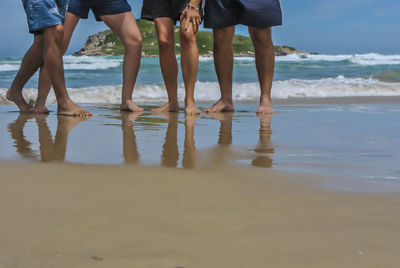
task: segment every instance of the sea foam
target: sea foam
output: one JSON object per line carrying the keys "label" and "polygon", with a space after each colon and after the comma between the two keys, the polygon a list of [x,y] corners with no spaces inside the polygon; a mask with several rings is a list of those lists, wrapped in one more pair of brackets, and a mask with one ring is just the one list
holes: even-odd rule
{"label": "sea foam", "polygon": [[303,61],[330,61],[334,62],[347,61],[354,64],[371,66],[372,65],[400,65],[400,55],[385,55],[374,53],[370,53],[366,54],[341,55],[322,55],[324,54],[319,55],[297,54],[292,54],[285,56],[280,56],[276,57],[276,61],[290,61],[294,62]]}
{"label": "sea foam", "polygon": [[[346,78],[342,76],[334,78],[328,78],[317,80],[307,80],[295,79],[274,82],[272,93],[273,98],[287,99],[288,98],[316,98],[339,97],[370,96],[400,96],[400,83],[391,83],[381,82],[371,78],[367,79],[357,78]],[[80,103],[105,103],[116,104],[120,102],[121,86],[101,86],[97,87],[91,87],[68,89],[73,100]],[[150,85],[137,85],[134,91],[134,97],[137,102],[151,103],[152,102],[166,102],[167,96],[164,85],[158,84],[152,84]],[[258,101],[260,93],[259,83],[234,83],[233,88],[233,97],[235,101],[241,100],[248,101]],[[220,96],[218,83],[214,82],[197,82],[195,93],[196,100],[200,101],[211,102],[217,100]],[[24,96],[29,100],[36,99],[37,89],[24,89]],[[184,85],[180,83],[178,91],[178,98],[182,103],[185,96]],[[5,98],[6,88],[0,89],[0,103],[8,103]],[[49,97],[49,103],[55,103],[55,98],[52,92]]]}

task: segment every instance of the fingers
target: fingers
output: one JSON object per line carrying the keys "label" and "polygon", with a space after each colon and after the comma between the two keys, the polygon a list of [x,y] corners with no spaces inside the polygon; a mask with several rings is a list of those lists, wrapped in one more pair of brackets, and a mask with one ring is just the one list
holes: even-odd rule
{"label": "fingers", "polygon": [[184,29],[186,32],[191,22],[191,18],[187,18],[186,21],[186,26],[185,24]]}

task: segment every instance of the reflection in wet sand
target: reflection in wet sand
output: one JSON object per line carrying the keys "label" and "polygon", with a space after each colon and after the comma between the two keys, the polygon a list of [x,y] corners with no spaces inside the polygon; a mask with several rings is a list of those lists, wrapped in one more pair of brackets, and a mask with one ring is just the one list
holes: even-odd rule
{"label": "reflection in wet sand", "polygon": [[133,127],[133,121],[134,121],[143,113],[121,112],[122,125],[123,139],[123,151],[124,159],[125,163],[130,164],[135,164],[139,162],[139,158],[140,158],[138,151],[136,140],[136,138]]}
{"label": "reflection in wet sand", "polygon": [[25,158],[31,159],[35,159],[37,158],[37,154],[31,149],[31,144],[26,138],[23,131],[24,127],[26,123],[29,119],[33,118],[33,115],[25,114],[20,114],[16,120],[8,125],[8,130],[11,136],[11,137],[14,141],[14,146],[16,149],[17,153],[18,153]]}
{"label": "reflection in wet sand", "polygon": [[270,156],[272,154],[276,151],[274,149],[271,145],[271,137],[272,133],[271,126],[271,121],[272,115],[268,114],[259,114],[258,117],[260,122],[259,137],[259,143],[254,151],[259,155],[252,161],[252,165],[258,167],[264,167],[269,168],[273,166],[273,161]]}
{"label": "reflection in wet sand", "polygon": [[233,113],[213,113],[208,115],[214,119],[220,121],[220,125],[218,139],[218,144],[211,152],[210,162],[209,165],[216,166],[221,166],[226,164],[226,160],[230,157],[230,146],[232,143],[232,125]]}
{"label": "reflection in wet sand", "polygon": [[161,164],[166,167],[177,167],[178,162],[179,158],[178,141],[177,139],[178,129],[178,120],[179,114],[177,113],[165,113],[164,115],[166,116],[168,121],[168,125],[167,129],[164,143],[161,158]]}
{"label": "reflection in wet sand", "polygon": [[[54,141],[47,123],[47,119],[48,115],[31,115],[21,114],[14,123],[9,124],[8,129],[14,142],[14,144],[18,153],[25,158],[30,159],[37,159],[39,154],[41,162],[61,161],[65,160],[67,142],[70,130],[80,123],[87,120],[87,118],[73,117],[61,116],[57,116],[57,129]],[[31,147],[31,143],[25,139],[24,128],[28,120],[34,118],[38,127],[39,144],[40,154],[34,152]]]}
{"label": "reflection in wet sand", "polygon": [[182,163],[183,168],[195,168],[197,167],[196,162],[196,149],[194,136],[194,132],[196,121],[200,116],[198,115],[185,115],[185,134],[184,149]]}

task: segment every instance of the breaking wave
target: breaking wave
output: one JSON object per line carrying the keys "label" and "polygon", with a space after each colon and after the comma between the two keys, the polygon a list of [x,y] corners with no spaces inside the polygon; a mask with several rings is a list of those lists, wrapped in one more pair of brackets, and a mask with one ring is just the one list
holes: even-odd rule
{"label": "breaking wave", "polygon": [[[400,96],[400,83],[388,83],[379,81],[372,78],[368,79],[356,78],[346,78],[342,76],[334,78],[328,78],[317,80],[308,80],[294,79],[283,81],[275,81],[272,91],[272,97],[281,99],[292,98],[317,98],[340,97],[369,96]],[[120,102],[121,86],[101,86],[99,87],[87,87],[83,88],[69,89],[69,92],[73,100],[79,103],[105,103],[116,104]],[[167,100],[167,96],[164,85],[154,84],[149,85],[140,85],[135,88],[134,97],[137,102],[149,103],[150,102],[163,102]],[[258,101],[260,92],[258,83],[235,83],[233,86],[233,97],[235,100]],[[195,94],[196,100],[205,102],[214,101],[220,97],[218,83],[214,82],[197,82]],[[38,89],[24,89],[24,96],[29,100],[35,100]],[[184,89],[183,84],[179,84],[178,95],[180,101],[184,101]],[[6,88],[0,89],[0,103],[9,103],[5,98]],[[55,98],[52,92],[49,97],[49,103],[55,103]]]}

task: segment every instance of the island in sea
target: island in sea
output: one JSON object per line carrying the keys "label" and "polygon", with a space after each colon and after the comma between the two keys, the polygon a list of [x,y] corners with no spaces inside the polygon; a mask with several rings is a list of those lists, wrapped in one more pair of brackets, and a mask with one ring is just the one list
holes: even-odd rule
{"label": "island in sea", "polygon": [[[90,36],[88,38],[81,50],[73,54],[76,56],[97,56],[112,55],[116,56],[124,54],[124,48],[121,41],[119,39],[111,30],[106,30]],[[157,37],[153,22],[140,19],[137,22],[143,37],[143,43],[142,56],[146,56],[150,57],[154,56],[158,56],[158,50]],[[235,56],[254,56],[254,48],[250,38],[245,36],[236,34],[233,40],[233,47]],[[199,31],[197,34],[197,38],[200,56],[211,56],[213,48],[213,36],[212,32],[206,31]],[[309,54],[308,52],[298,50],[293,47],[287,46],[275,46],[275,52],[277,56],[286,55],[296,53],[302,53]],[[179,28],[175,26],[174,32],[175,36],[175,53],[180,56]]]}

